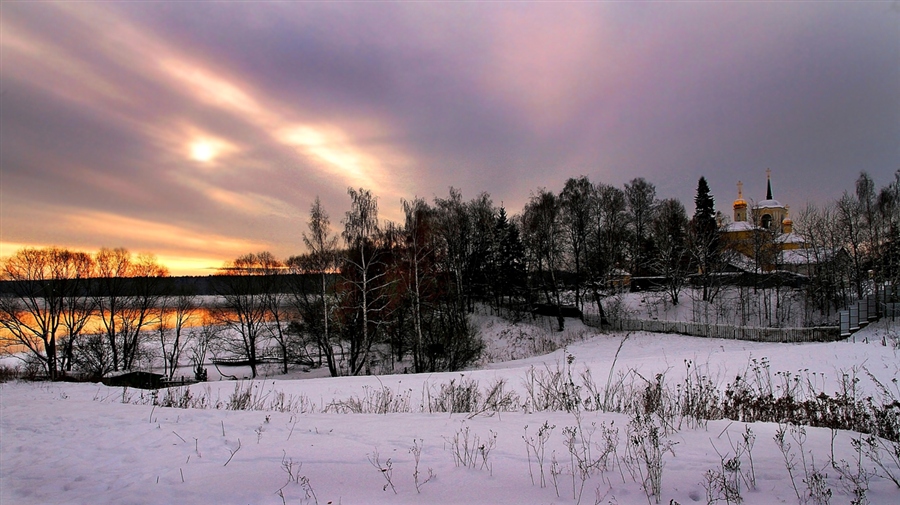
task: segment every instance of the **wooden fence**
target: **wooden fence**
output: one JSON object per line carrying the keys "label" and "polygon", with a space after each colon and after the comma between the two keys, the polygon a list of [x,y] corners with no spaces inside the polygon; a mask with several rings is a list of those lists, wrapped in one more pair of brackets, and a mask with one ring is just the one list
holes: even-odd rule
{"label": "wooden fence", "polygon": [[[798,342],[811,342],[834,341],[842,338],[839,327],[781,328],[767,328],[696,323],[676,321],[629,319],[616,319],[610,322],[613,329],[621,331],[644,331],[662,333],[671,333],[702,337],[732,339],[765,342],[779,342],[783,343]],[[592,314],[585,314],[583,320],[586,325],[600,327],[600,319],[598,315]]]}

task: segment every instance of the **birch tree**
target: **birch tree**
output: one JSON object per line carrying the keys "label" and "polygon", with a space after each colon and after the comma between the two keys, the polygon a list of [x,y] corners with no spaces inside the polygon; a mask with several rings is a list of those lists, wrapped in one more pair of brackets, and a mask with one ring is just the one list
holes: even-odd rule
{"label": "birch tree", "polygon": [[417,198],[411,201],[403,200],[402,205],[405,217],[404,230],[404,264],[401,271],[411,307],[413,331],[412,350],[414,369],[418,372],[426,371],[426,341],[424,317],[430,293],[436,281],[433,228],[433,211],[423,199]]}
{"label": "birch tree", "polygon": [[387,283],[386,274],[377,242],[379,229],[377,200],[369,190],[348,188],[348,193],[351,199],[351,208],[345,215],[343,236],[348,252],[345,258],[342,277],[349,293],[346,309],[350,324],[345,327],[349,338],[349,355],[348,366],[350,375],[358,375],[362,373],[377,337],[378,327],[387,305],[384,289]]}
{"label": "birch tree", "polygon": [[[333,287],[334,271],[338,262],[338,237],[331,234],[330,219],[318,196],[311,207],[307,231],[301,236],[309,252],[306,256],[290,258],[288,264],[295,276],[295,287],[292,291],[293,301],[303,315],[307,314],[318,323],[304,325],[312,334],[321,359],[327,364],[330,375],[334,377],[341,375],[335,352],[335,346],[340,347],[340,342],[334,343],[332,337]],[[306,287],[304,275],[314,275],[317,279],[317,288],[314,296]]]}

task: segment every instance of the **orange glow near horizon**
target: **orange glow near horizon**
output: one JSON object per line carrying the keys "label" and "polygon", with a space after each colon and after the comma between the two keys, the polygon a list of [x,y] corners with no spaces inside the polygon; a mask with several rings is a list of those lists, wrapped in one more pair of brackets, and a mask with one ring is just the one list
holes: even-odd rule
{"label": "orange glow near horizon", "polygon": [[203,276],[212,275],[225,263],[234,258],[224,258],[188,256],[159,255],[157,259],[159,263],[168,269],[171,276]]}
{"label": "orange glow near horizon", "polygon": [[[159,264],[165,267],[168,271],[170,276],[206,276],[215,274],[219,268],[234,257],[220,257],[205,255],[192,255],[175,252],[169,252],[161,254],[156,254],[151,251],[140,251],[134,250],[133,253],[149,252],[155,256]],[[99,248],[93,249],[75,246],[40,244],[31,244],[0,242],[0,262],[13,255],[18,251],[25,248],[43,248],[57,246],[76,251],[92,254],[96,253]]]}

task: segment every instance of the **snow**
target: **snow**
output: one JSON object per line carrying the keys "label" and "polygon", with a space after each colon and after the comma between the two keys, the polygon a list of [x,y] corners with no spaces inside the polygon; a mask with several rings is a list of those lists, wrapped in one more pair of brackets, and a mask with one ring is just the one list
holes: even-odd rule
{"label": "snow", "polygon": [[752,223],[745,221],[738,221],[729,223],[725,227],[725,232],[734,232],[751,231],[757,229]]}
{"label": "snow", "polygon": [[773,199],[767,199],[759,202],[755,207],[759,209],[774,208],[781,208],[785,207],[778,201]]}
{"label": "snow", "polygon": [[[156,408],[147,403],[151,392],[81,383],[7,383],[0,385],[0,504],[210,504],[406,504],[421,503],[574,504],[572,471],[562,429],[579,426],[598,443],[602,426],[619,428],[618,459],[623,459],[629,415],[597,412],[536,412],[520,406],[513,411],[475,415],[427,412],[426,398],[451,381],[476,380],[482,389],[501,378],[524,399],[528,371],[570,366],[576,376],[588,368],[597,382],[604,383],[615,361],[615,373],[632,369],[648,378],[660,373],[673,382],[685,374],[685,359],[702,368],[720,387],[755,362],[767,361],[772,373],[782,371],[808,378],[832,395],[843,372],[859,371],[861,388],[874,395],[875,387],[863,370],[887,385],[900,373],[897,351],[880,343],[884,329],[873,326],[856,335],[855,342],[772,344],[642,333],[631,334],[615,356],[624,334],[603,334],[569,320],[566,334],[550,333],[526,324],[513,325],[489,316],[479,316],[492,356],[476,369],[458,373],[299,379],[303,374],[252,381],[217,381],[191,386],[192,395],[224,403],[239,388],[252,390],[255,397],[270,402],[279,394],[303,407],[295,411]],[[748,426],[757,437],[752,453],[757,488],[741,491],[745,504],[794,503],[798,502],[780,451],[773,440],[779,425],[718,420],[703,427],[683,427],[668,436],[675,454],[665,453],[660,503],[707,503],[704,474],[721,466],[720,456],[730,455]],[[580,503],[647,504],[649,499],[622,463],[601,474],[593,474],[585,483]],[[832,432],[822,428],[807,428],[803,445],[788,435],[795,457],[813,457],[817,468],[824,469],[835,503],[847,503],[853,498],[828,462],[832,455]],[[341,414],[328,406],[352,398],[361,398],[384,387],[409,401],[409,412],[381,414]],[[544,466],[546,485],[542,488],[534,455],[527,452],[524,436],[534,436],[544,422],[554,427],[547,442]],[[456,465],[452,449],[467,433],[490,451],[471,468]],[[872,476],[867,496],[871,504],[900,503],[900,491],[889,479]],[[837,431],[833,445],[834,459],[852,461],[851,432]],[[551,480],[550,463],[554,454],[563,472],[558,477],[559,497]],[[566,345],[543,356],[528,356],[536,341],[545,348]],[[421,447],[417,492],[413,450]]]}

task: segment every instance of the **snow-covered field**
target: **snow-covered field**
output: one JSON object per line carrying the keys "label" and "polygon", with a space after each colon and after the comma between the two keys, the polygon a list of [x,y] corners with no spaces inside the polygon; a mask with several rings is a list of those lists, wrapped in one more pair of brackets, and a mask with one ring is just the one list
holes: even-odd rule
{"label": "snow-covered field", "polygon": [[[247,382],[218,381],[192,386],[192,396],[225,405],[239,387],[270,407],[279,398],[284,410],[238,410],[153,407],[148,392],[88,384],[58,383],[7,383],[0,385],[0,504],[329,504],[416,503],[565,504],[580,503],[651,504],[641,482],[647,467],[627,463],[630,442],[626,434],[631,416],[617,413],[536,411],[528,406],[526,380],[530,371],[571,370],[575,378],[588,368],[596,382],[605,385],[615,358],[614,376],[631,369],[647,379],[664,372],[667,383],[678,383],[686,372],[686,359],[721,387],[755,363],[767,362],[772,376],[800,377],[830,395],[836,391],[842,374],[857,369],[863,390],[875,395],[875,385],[864,371],[893,388],[900,369],[900,355],[889,346],[882,346],[878,327],[856,334],[856,343],[777,344],[707,339],[643,333],[630,335],[616,356],[623,334],[601,334],[570,321],[567,346],[549,354],[505,362],[540,336],[539,330],[482,316],[491,358],[478,369],[462,373],[297,379],[305,374]],[[756,442],[740,459],[740,498],[747,504],[795,503],[808,495],[802,463],[820,470],[831,493],[830,503],[851,503],[850,485],[830,465],[831,458],[854,465],[856,454],[851,447],[853,433],[820,428],[806,428],[806,437],[788,432],[785,437],[795,462],[793,483],[775,439],[778,424],[717,420],[699,428],[684,425],[663,439],[672,449],[663,453],[660,503],[708,503],[707,471],[723,471],[722,458],[731,458],[749,428]],[[509,412],[470,414],[429,413],[427,403],[450,381],[474,380],[483,389],[501,378],[519,399]],[[604,471],[597,467],[580,474],[566,442],[575,440],[574,448],[591,447],[595,461],[604,449],[603,430],[618,429],[618,442]],[[385,390],[408,412],[380,414],[337,413],[337,406],[364,403]],[[869,477],[867,499],[872,504],[900,504],[900,488],[882,475]],[[538,429],[548,426],[542,466],[526,441],[539,448]]]}

